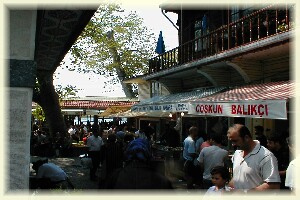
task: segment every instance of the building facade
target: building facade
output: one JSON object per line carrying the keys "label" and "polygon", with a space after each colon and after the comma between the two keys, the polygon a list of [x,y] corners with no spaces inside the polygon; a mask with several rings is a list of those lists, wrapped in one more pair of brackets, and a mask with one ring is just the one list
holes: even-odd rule
{"label": "building facade", "polygon": [[[255,125],[263,125],[267,135],[274,131],[282,132],[288,129],[292,111],[290,104],[293,94],[293,83],[289,82],[294,79],[291,73],[294,37],[294,5],[288,4],[279,4],[253,6],[249,4],[241,5],[229,5],[224,7],[200,6],[187,6],[176,4],[162,4],[161,9],[165,12],[173,12],[178,14],[178,20],[176,24],[178,29],[179,46],[149,60],[149,73],[143,76],[143,80],[150,83],[158,82],[166,88],[170,94],[179,94],[203,88],[216,88],[225,87],[230,91],[234,88],[240,88],[239,91],[246,90],[242,87],[248,86],[248,94],[250,94],[254,87],[264,87],[260,84],[272,83],[276,89],[280,83],[289,85],[288,89],[290,93],[286,97],[269,97],[267,91],[262,91],[263,95],[252,100],[278,100],[282,98],[285,102],[283,106],[288,105],[285,119],[272,119],[265,117],[242,116],[237,117],[208,114],[199,115],[193,123],[203,127],[203,131],[208,131],[219,123],[227,125],[238,122],[247,125],[253,133]],[[201,101],[219,102],[224,100],[205,98]],[[229,101],[235,101],[241,94],[237,92]],[[237,100],[245,102],[250,99],[245,95]],[[276,94],[285,92],[284,86]],[[196,103],[198,99],[190,99]]]}

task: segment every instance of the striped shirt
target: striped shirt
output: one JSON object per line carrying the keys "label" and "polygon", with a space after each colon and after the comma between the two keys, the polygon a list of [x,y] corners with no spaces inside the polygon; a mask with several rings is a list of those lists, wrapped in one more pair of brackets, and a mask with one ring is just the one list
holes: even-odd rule
{"label": "striped shirt", "polygon": [[265,182],[269,183],[270,182],[274,182],[280,183],[280,178],[278,170],[278,165],[276,157],[269,150],[263,146],[256,140],[254,140],[256,144],[255,148],[246,156],[243,158],[243,150],[236,150],[232,158],[233,166],[233,179],[234,189],[252,189],[264,183]]}

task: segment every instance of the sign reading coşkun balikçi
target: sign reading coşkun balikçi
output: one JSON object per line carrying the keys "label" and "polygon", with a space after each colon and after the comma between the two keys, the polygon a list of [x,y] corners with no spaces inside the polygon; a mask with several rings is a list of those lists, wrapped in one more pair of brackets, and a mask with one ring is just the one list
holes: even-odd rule
{"label": "sign reading co\u015fkun balik\u00e7i", "polygon": [[282,100],[275,100],[271,101],[271,100],[266,101],[262,100],[260,101],[256,101],[234,102],[227,102],[205,103],[200,102],[196,103],[190,103],[188,109],[188,114],[199,115],[219,116],[238,117],[262,118],[277,119],[287,119],[286,101]]}

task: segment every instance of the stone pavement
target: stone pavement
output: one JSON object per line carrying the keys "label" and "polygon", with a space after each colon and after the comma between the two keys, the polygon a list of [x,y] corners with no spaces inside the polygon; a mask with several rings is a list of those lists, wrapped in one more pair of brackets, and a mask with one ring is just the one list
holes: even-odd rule
{"label": "stone pavement", "polygon": [[[91,181],[89,177],[89,169],[81,165],[81,162],[79,157],[73,157],[69,158],[49,158],[49,162],[51,162],[59,166],[66,172],[69,177],[69,178],[75,187],[75,190],[77,190],[98,189],[98,181]],[[178,190],[183,192],[187,192],[186,187],[186,181],[182,180],[175,177],[169,176],[168,177],[172,183],[173,187]],[[97,173],[98,177],[102,176],[101,175],[101,169],[99,169]],[[196,189],[195,192],[200,192],[199,189]]]}
{"label": "stone pavement", "polygon": [[98,182],[96,181],[91,181],[89,175],[89,168],[84,167],[81,165],[80,158],[78,157],[73,157],[69,158],[49,158],[49,162],[51,162],[61,167],[67,174],[69,178],[73,184],[76,190],[77,189],[98,189]]}

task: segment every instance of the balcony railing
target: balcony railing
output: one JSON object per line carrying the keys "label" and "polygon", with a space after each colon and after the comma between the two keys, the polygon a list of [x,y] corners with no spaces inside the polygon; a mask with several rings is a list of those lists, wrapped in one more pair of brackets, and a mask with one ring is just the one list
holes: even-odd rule
{"label": "balcony railing", "polygon": [[149,74],[157,72],[166,69],[175,67],[186,63],[204,58],[244,45],[278,34],[291,30],[294,26],[293,16],[292,16],[294,5],[287,5],[284,7],[276,5],[271,5],[260,10],[258,10],[238,20],[227,25],[224,25],[219,28],[183,44],[165,53],[155,57],[149,60]]}

